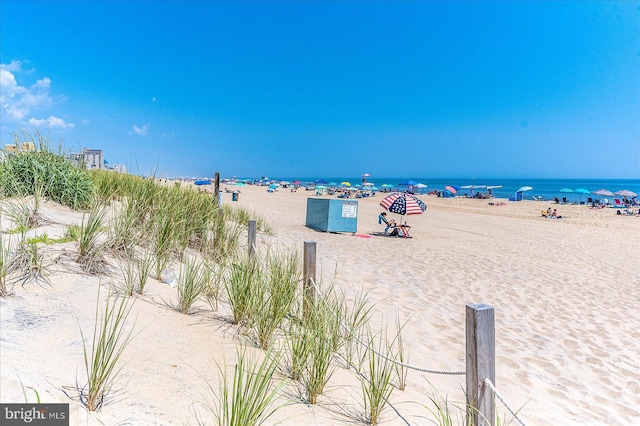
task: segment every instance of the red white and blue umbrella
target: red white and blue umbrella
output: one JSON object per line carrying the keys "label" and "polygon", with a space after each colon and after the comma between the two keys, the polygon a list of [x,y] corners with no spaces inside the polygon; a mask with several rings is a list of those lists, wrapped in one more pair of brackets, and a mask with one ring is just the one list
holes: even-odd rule
{"label": "red white and blue umbrella", "polygon": [[427,208],[426,204],[412,194],[402,193],[393,193],[383,199],[379,204],[390,212],[398,214],[402,216],[407,215],[422,214]]}

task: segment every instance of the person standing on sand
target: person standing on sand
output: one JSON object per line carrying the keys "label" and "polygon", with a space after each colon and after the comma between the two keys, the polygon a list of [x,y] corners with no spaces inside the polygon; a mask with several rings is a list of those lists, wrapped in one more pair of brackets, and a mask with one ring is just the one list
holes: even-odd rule
{"label": "person standing on sand", "polygon": [[383,212],[379,214],[378,219],[379,224],[385,224],[386,226],[385,231],[384,229],[384,234],[387,235],[391,227],[395,227],[395,222],[394,220],[388,221],[386,218],[386,212]]}

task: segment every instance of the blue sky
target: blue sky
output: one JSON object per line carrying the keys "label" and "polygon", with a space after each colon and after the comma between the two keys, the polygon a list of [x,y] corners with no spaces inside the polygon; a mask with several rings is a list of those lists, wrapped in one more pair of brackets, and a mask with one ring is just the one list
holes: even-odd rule
{"label": "blue sky", "polygon": [[286,177],[359,176],[363,171],[382,177],[640,178],[640,2],[412,1],[399,2],[267,1],[4,1],[0,2],[1,142],[9,144],[15,131],[36,129],[76,151],[85,146],[104,150],[109,163],[125,163],[131,172],[178,176],[261,176]]}

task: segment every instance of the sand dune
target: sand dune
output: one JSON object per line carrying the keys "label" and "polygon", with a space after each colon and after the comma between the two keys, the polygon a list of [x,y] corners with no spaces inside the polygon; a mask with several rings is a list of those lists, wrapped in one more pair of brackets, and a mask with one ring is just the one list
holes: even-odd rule
{"label": "sand dune", "polygon": [[[549,204],[531,201],[491,206],[486,200],[450,199],[422,196],[428,207],[426,214],[406,217],[413,230],[411,240],[373,235],[383,230],[377,221],[382,196],[359,200],[358,233],[372,238],[313,231],[305,226],[307,191],[267,193],[264,187],[243,187],[237,203],[224,193],[224,202],[244,207],[265,217],[277,235],[258,237],[258,245],[302,250],[304,240],[317,242],[318,274],[325,282],[335,278],[336,285],[351,296],[364,289],[376,303],[372,320],[373,327],[393,326],[397,314],[406,324],[403,335],[413,365],[434,369],[463,370],[465,366],[465,304],[486,303],[496,310],[496,386],[528,425],[640,424],[640,257],[640,217],[617,216],[613,209],[591,210],[584,206],[556,206],[565,219],[555,220],[540,218],[540,210]],[[63,392],[84,379],[80,329],[89,330],[93,322],[98,283],[104,291],[119,277],[117,272],[100,278],[71,273],[63,253],[74,250],[70,242],[48,254],[51,270],[48,283],[35,283],[16,287],[16,296],[1,300],[1,364],[0,399],[4,402],[24,402],[20,383],[37,389],[44,402],[71,402],[72,424],[197,424],[194,413],[198,403],[206,399],[207,382],[216,386],[218,362],[234,363],[237,344],[244,341],[228,323],[229,310],[222,304],[218,313],[207,310],[187,317],[168,308],[176,290],[151,279],[148,294],[135,304],[137,336],[127,351],[118,390],[99,413],[89,413]],[[352,373],[338,367],[316,408],[297,403],[280,409],[267,423],[340,425],[353,421],[361,410],[360,385]],[[390,402],[411,425],[428,424],[428,403],[435,390],[453,401],[463,401],[464,376],[438,375],[409,371],[407,390],[394,392]],[[81,221],[81,215],[47,205],[44,210],[54,219],[49,235],[64,223]],[[383,415],[383,425],[407,424],[390,408]],[[510,418],[500,404],[501,419]]]}

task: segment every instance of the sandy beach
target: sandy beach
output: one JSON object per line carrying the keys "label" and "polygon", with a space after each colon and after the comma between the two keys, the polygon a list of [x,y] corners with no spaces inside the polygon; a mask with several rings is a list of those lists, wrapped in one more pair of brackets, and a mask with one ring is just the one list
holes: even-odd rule
{"label": "sandy beach", "polygon": [[[268,194],[265,187],[243,186],[236,203],[224,192],[223,203],[241,206],[265,218],[275,231],[273,236],[258,234],[258,247],[303,250],[303,241],[316,241],[318,276],[323,283],[331,280],[351,298],[360,291],[368,291],[373,304],[372,328],[394,327],[396,315],[405,323],[403,337],[411,365],[438,370],[465,370],[465,304],[482,302],[495,308],[496,334],[496,386],[527,425],[640,425],[640,216],[618,216],[613,208],[593,210],[583,206],[527,201],[494,205],[502,200],[446,199],[423,195],[419,197],[429,206],[424,214],[404,217],[411,227],[411,239],[381,236],[377,219],[383,194],[358,200],[358,234],[317,232],[305,226],[306,201],[312,192],[283,189]],[[185,316],[166,306],[176,298],[176,289],[150,278],[147,295],[137,298],[134,308],[136,336],[126,351],[118,386],[100,411],[89,414],[77,400],[74,387],[85,380],[81,330],[92,331],[99,286],[103,297],[120,277],[119,269],[99,277],[73,272],[64,253],[73,250],[73,242],[52,247],[47,251],[48,281],[14,286],[15,295],[0,300],[0,401],[24,403],[23,385],[37,390],[42,401],[71,403],[71,425],[174,425],[211,423],[199,405],[211,397],[206,384],[217,387],[218,364],[234,365],[237,345],[249,345],[229,322],[230,311],[223,302],[215,313],[203,303],[200,312]],[[342,425],[356,422],[362,408],[361,387],[356,375],[338,365],[316,407],[296,401],[277,411],[266,424]],[[382,425],[431,425],[430,398],[438,394],[457,404],[464,400],[465,377],[409,371],[406,390],[392,392],[391,405],[383,414]],[[29,232],[34,235],[63,233],[63,225],[82,221],[82,214],[48,203],[43,206],[52,224]],[[539,211],[551,206],[566,218],[554,220],[542,218]],[[500,402],[496,403],[503,423],[512,419]],[[282,402],[296,395],[296,386],[286,387]]]}

